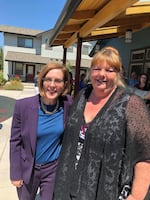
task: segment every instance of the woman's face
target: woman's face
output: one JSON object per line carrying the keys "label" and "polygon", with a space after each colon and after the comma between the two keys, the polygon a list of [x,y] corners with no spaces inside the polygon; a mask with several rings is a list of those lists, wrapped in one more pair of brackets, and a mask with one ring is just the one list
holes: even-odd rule
{"label": "woman's face", "polygon": [[109,66],[109,65],[105,60],[100,62],[93,64],[95,65],[91,67],[90,78],[94,91],[98,93],[101,92],[107,93],[109,94],[117,85],[118,77],[118,73],[113,67]]}
{"label": "woman's face", "polygon": [[46,102],[47,100],[47,103],[51,103],[56,102],[56,99],[60,96],[63,91],[65,86],[64,77],[63,71],[60,69],[53,69],[51,70],[47,73],[43,79],[43,88],[45,93],[45,97],[44,98]]}
{"label": "woman's face", "polygon": [[147,76],[143,74],[142,76],[141,74],[140,81],[140,82],[145,84],[147,80]]}

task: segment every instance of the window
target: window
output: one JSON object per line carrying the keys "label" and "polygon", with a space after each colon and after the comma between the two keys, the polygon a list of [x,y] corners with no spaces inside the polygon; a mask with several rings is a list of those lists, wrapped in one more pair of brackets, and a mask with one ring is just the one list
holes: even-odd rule
{"label": "window", "polygon": [[132,62],[139,61],[140,61],[144,60],[145,54],[145,49],[140,49],[142,50],[138,50],[132,51],[131,56],[131,60]]}
{"label": "window", "polygon": [[146,47],[142,49],[139,49],[131,50],[131,54],[130,67],[130,74],[133,70],[134,71],[139,75],[144,72],[145,73],[149,73],[150,69],[150,61],[149,63],[150,57],[150,47]]}
{"label": "window", "polygon": [[138,76],[142,73],[143,73],[144,67],[143,63],[133,63],[135,64],[131,64],[130,67],[131,70],[130,73],[134,71],[135,72],[136,72]]}
{"label": "window", "polygon": [[33,48],[33,39],[31,38],[18,37],[18,47],[32,48]]}
{"label": "window", "polygon": [[21,63],[16,63],[15,68],[15,74],[18,75],[23,75],[23,64]]}
{"label": "window", "polygon": [[83,45],[82,48],[82,54],[87,55],[89,54],[89,46],[87,45]]}

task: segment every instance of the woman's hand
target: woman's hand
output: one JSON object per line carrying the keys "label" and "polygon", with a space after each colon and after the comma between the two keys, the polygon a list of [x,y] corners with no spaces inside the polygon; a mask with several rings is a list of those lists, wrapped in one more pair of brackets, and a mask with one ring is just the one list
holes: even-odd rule
{"label": "woman's hand", "polygon": [[15,186],[19,188],[22,187],[23,183],[23,180],[18,180],[14,181],[11,181],[11,183]]}
{"label": "woman's hand", "polygon": [[135,165],[134,172],[134,176],[132,186],[131,193],[128,197],[127,200],[144,200],[145,197],[148,191],[150,183],[150,162],[148,161],[144,161],[146,162],[140,162]]}

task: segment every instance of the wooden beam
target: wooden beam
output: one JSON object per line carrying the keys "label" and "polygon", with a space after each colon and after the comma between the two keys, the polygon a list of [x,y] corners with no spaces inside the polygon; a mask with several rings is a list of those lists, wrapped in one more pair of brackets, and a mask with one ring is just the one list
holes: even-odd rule
{"label": "wooden beam", "polygon": [[135,14],[133,15],[138,14],[150,13],[150,4],[149,6],[145,5],[147,6],[138,6],[127,8],[125,14],[128,15],[132,15]]}
{"label": "wooden beam", "polygon": [[70,39],[69,39],[64,43],[64,47],[66,47],[66,48],[70,46],[77,41],[77,34],[79,33],[75,32]]}
{"label": "wooden beam", "polygon": [[71,37],[73,35],[70,33],[62,33],[61,35],[61,33],[57,36],[57,40],[67,39]]}
{"label": "wooden beam", "polygon": [[[60,45],[61,46],[67,41],[65,40],[56,40],[54,41],[52,46],[59,46]],[[66,48],[65,46],[64,48]]]}
{"label": "wooden beam", "polygon": [[[123,11],[134,3],[138,1],[136,0],[111,0],[108,4],[95,15],[93,19],[87,22],[80,30],[80,36],[83,37],[87,35],[94,29],[98,27],[100,27],[117,16],[123,12]],[[108,14],[109,12],[109,16]]]}
{"label": "wooden beam", "polygon": [[81,20],[85,19],[88,20],[86,19],[91,19],[94,15],[96,11],[94,10],[84,10],[80,11],[76,11],[71,17],[71,19]]}
{"label": "wooden beam", "polygon": [[140,23],[148,21],[146,22],[150,22],[150,15],[141,15],[143,16],[139,15],[141,16],[137,15],[131,15],[133,16],[129,16],[118,19],[113,20],[105,24],[106,27],[111,26],[119,25],[123,25],[134,24],[136,22]]}
{"label": "wooden beam", "polygon": [[139,1],[134,4],[132,5],[134,6],[141,5],[139,6],[146,5],[150,5],[150,1],[146,2],[141,2]]}
{"label": "wooden beam", "polygon": [[99,28],[98,30],[92,31],[90,35],[93,36],[99,35],[110,34],[117,33],[118,31],[118,26],[115,26],[111,27]]}
{"label": "wooden beam", "polygon": [[67,25],[63,28],[61,32],[72,32],[76,31],[80,29],[80,25],[78,24],[74,24],[76,25]]}
{"label": "wooden beam", "polygon": [[[90,32],[99,27],[103,26],[103,25],[111,20],[123,12],[126,8],[130,7],[133,3],[137,2],[139,0],[125,0],[119,1],[121,0],[111,0],[105,7],[100,10],[99,11],[93,18],[94,19],[89,20],[86,24],[81,27],[79,31],[81,37],[83,38],[90,34]],[[65,47],[69,46],[77,41],[76,32],[72,37],[68,39],[68,40],[64,45]],[[109,12],[109,16],[108,14]]]}

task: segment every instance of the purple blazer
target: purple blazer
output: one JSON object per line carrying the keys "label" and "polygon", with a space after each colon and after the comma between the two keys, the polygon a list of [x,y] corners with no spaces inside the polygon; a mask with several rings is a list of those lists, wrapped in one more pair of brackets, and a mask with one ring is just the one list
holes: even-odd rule
{"label": "purple blazer", "polygon": [[[23,181],[27,184],[29,183],[32,172],[34,165],[35,154],[36,146],[37,133],[38,121],[38,115],[39,99],[39,95],[35,95],[37,96],[34,96],[18,100],[16,100],[13,117],[11,130],[10,145],[10,179],[13,180],[18,180],[23,179]],[[68,94],[67,97],[63,99],[64,103],[64,124],[65,124],[68,112],[69,107],[72,103],[72,99]]]}

